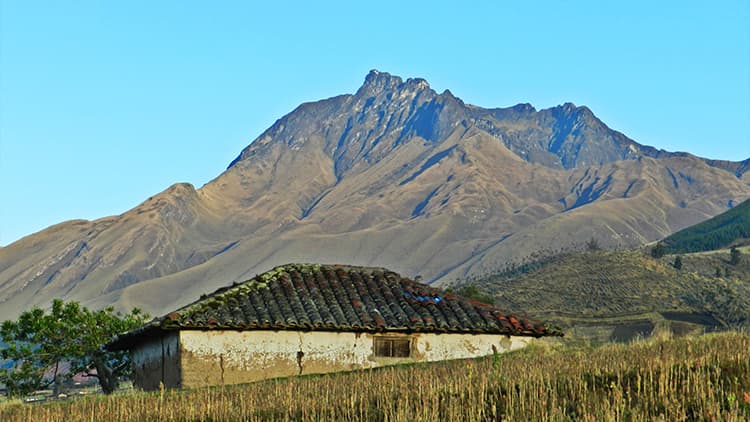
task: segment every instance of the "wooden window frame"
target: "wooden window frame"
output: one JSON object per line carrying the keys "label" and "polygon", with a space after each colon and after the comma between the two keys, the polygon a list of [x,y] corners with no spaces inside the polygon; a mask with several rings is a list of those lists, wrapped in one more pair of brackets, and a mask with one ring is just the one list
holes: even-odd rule
{"label": "wooden window frame", "polygon": [[373,339],[373,348],[374,356],[380,358],[410,358],[412,355],[412,337],[390,336],[375,336]]}

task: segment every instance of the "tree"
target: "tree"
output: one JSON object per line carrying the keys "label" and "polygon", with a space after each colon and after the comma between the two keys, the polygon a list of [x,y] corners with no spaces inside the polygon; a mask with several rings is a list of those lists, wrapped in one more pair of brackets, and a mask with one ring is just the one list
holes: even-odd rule
{"label": "tree", "polygon": [[495,299],[491,296],[482,292],[478,289],[476,285],[469,284],[462,287],[458,289],[457,293],[460,295],[473,300],[487,304],[494,304]]}
{"label": "tree", "polygon": [[730,259],[729,263],[732,265],[736,265],[740,263],[741,254],[740,250],[735,246],[733,246],[730,250]]}
{"label": "tree", "polygon": [[662,242],[658,242],[651,250],[651,253],[652,257],[658,259],[662,257],[666,254],[666,248]]}
{"label": "tree", "polygon": [[586,250],[589,251],[597,251],[601,250],[601,247],[598,241],[598,240],[593,237],[590,240],[585,243]]}
{"label": "tree", "polygon": [[674,260],[673,265],[674,268],[678,270],[681,270],[682,266],[682,259],[680,255],[677,255]]}
{"label": "tree", "polygon": [[[16,321],[7,320],[0,327],[0,338],[7,346],[0,351],[0,357],[15,362],[12,368],[0,369],[0,381],[6,384],[10,395],[23,395],[48,386],[62,375],[70,377],[77,373],[83,373],[97,378],[104,393],[109,394],[117,388],[119,377],[126,374],[129,369],[129,361],[126,352],[107,352],[101,347],[115,335],[142,325],[148,316],[136,308],[126,315],[116,312],[111,306],[99,311],[92,311],[73,301],[66,303],[56,298],[49,313],[39,308],[23,312]],[[60,374],[61,365],[65,362],[70,362],[70,371],[66,374]]]}

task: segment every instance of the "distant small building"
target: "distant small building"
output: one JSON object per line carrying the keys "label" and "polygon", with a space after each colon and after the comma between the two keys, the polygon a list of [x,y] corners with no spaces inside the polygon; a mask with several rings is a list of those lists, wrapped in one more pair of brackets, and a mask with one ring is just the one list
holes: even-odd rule
{"label": "distant small building", "polygon": [[115,338],[106,346],[111,350],[130,350],[134,367],[136,387],[148,390],[157,389],[161,383],[170,388],[242,383],[268,378],[369,368],[400,363],[479,357],[493,353],[493,346],[500,352],[521,348],[540,336],[559,335],[558,331],[533,320],[508,314],[493,307],[418,283],[385,269],[332,265],[292,264],[276,268],[242,283],[223,288],[195,302]]}

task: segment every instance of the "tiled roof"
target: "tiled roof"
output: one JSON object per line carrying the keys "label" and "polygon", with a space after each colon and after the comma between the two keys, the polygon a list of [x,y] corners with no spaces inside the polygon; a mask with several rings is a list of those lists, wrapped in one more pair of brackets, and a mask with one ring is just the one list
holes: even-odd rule
{"label": "tiled roof", "polygon": [[288,264],[259,275],[245,282],[223,288],[165,316],[155,319],[144,326],[119,336],[108,347],[112,349],[126,348],[143,335],[151,335],[163,330],[192,329],[208,330],[215,329],[244,330],[266,329],[275,330],[302,330],[380,332],[491,333],[536,337],[560,334],[558,329],[547,327],[538,321],[505,312],[491,306],[410,280],[386,269],[336,265]]}

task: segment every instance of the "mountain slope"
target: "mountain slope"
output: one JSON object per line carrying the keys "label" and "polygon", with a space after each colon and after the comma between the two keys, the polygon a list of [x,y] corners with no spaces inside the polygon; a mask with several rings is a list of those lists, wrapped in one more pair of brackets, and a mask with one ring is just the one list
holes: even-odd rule
{"label": "mountain slope", "polygon": [[440,282],[492,269],[541,249],[560,248],[596,237],[603,246],[636,246],[654,240],[725,211],[728,204],[750,199],[750,186],[742,163],[714,162],[686,154],[675,154],[644,146],[605,126],[589,109],[568,104],[538,111],[526,104],[502,109],[487,109],[465,104],[448,91],[438,94],[423,79],[406,79],[372,70],[356,93],[302,105],[276,122],[242,151],[222,174],[198,190],[187,184],[177,184],[121,215],[98,220],[62,223],[0,249],[0,318],[10,317],[31,305],[48,303],[53,296],[75,299],[93,306],[114,303],[121,307],[140,306],[155,314],[188,302],[206,292],[282,264],[299,261],[381,266],[410,276],[421,275],[425,281]]}
{"label": "mountain slope", "polygon": [[741,241],[747,242],[750,237],[750,199],[719,215],[699,224],[684,229],[665,238],[663,243],[669,253],[684,253],[714,250]]}
{"label": "mountain slope", "polygon": [[[605,340],[627,340],[638,334],[646,336],[656,327],[670,328],[677,333],[694,332],[750,326],[750,262],[744,260],[735,266],[727,265],[725,256],[696,254],[683,255],[681,270],[673,267],[674,255],[655,260],[643,251],[633,251],[567,253],[545,258],[514,270],[476,277],[463,281],[477,286],[496,297],[496,306],[517,310],[552,321],[581,337]],[[715,274],[715,268],[723,268],[720,275]]]}

